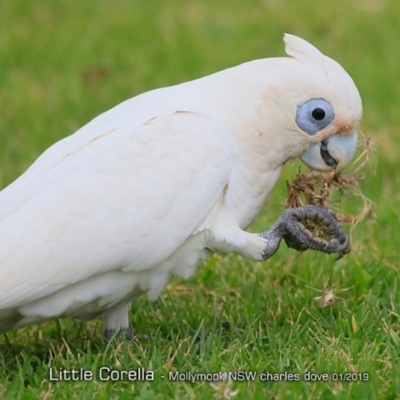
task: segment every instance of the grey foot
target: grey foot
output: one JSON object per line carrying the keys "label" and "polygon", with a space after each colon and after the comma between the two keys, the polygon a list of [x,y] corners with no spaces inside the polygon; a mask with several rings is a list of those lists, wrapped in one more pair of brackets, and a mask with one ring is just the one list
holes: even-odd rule
{"label": "grey foot", "polygon": [[105,340],[109,341],[111,338],[116,337],[123,337],[127,340],[132,340],[133,337],[133,333],[131,328],[122,328],[118,329],[105,329],[103,332],[103,336]]}
{"label": "grey foot", "polygon": [[[306,205],[306,206],[285,210],[275,224],[267,231],[260,235],[270,242],[274,243],[283,238],[288,247],[300,251],[304,251],[308,249],[316,250],[326,253],[339,253],[341,256],[349,251],[350,240],[348,235],[344,233],[333,212],[327,208],[323,206]],[[315,236],[301,223],[307,220],[317,222],[319,225],[324,226],[329,234],[328,241]],[[268,246],[265,251],[265,258],[270,257]]]}

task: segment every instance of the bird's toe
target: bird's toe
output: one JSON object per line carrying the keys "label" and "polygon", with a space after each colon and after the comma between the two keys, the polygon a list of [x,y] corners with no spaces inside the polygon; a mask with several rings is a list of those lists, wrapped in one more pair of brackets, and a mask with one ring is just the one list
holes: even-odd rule
{"label": "bird's toe", "polygon": [[[339,253],[341,256],[349,251],[350,241],[349,237],[342,229],[334,213],[326,207],[320,206],[315,206],[307,205],[307,206],[286,210],[283,215],[286,231],[283,237],[288,247],[292,248],[299,251],[303,251],[311,249],[328,253]],[[310,228],[310,222],[316,227],[315,232],[320,231],[323,237],[319,237],[319,233],[314,233],[312,228]]]}

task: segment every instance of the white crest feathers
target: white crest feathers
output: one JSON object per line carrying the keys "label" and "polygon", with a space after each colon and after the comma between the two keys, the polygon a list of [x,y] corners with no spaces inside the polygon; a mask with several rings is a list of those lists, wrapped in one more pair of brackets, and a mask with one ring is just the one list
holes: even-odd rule
{"label": "white crest feathers", "polygon": [[297,36],[285,33],[284,36],[285,50],[287,55],[291,56],[299,61],[303,63],[317,63],[321,64],[325,57],[318,49],[305,40]]}

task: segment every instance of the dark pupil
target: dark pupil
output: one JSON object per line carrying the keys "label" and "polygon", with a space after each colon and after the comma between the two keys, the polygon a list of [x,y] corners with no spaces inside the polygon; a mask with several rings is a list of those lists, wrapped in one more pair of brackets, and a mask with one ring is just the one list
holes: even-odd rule
{"label": "dark pupil", "polygon": [[324,119],[325,117],[325,111],[323,109],[319,108],[315,108],[312,112],[312,116],[315,120],[320,121]]}

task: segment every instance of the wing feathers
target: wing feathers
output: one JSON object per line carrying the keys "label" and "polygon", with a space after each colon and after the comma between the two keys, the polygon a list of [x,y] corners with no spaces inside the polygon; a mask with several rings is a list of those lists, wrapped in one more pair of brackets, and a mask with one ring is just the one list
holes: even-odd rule
{"label": "wing feathers", "polygon": [[[22,177],[0,194],[0,209],[10,209],[0,223],[0,304],[2,309],[15,307],[38,299],[74,283],[109,271],[127,269],[138,271],[152,268],[169,257],[206,221],[228,181],[231,165],[229,137],[218,123],[196,113],[175,113],[168,116],[157,118],[137,129],[120,128],[91,140],[79,150],[65,156],[47,170],[43,169],[33,176]],[[29,286],[21,286],[21,282],[29,282]]]}

